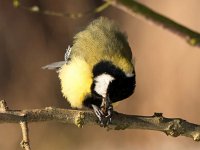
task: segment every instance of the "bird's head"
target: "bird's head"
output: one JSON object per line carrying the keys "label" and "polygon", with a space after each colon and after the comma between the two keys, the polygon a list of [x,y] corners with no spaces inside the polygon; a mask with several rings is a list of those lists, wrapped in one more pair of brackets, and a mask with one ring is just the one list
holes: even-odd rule
{"label": "bird's head", "polygon": [[133,73],[129,74],[125,74],[122,70],[111,63],[112,62],[107,61],[103,61],[94,66],[93,71],[93,82],[91,88],[92,96],[94,100],[95,98],[97,106],[98,105],[101,104],[101,99],[104,98],[109,97],[112,103],[113,102],[119,101],[124,99],[128,97],[133,93],[135,86],[135,74]]}

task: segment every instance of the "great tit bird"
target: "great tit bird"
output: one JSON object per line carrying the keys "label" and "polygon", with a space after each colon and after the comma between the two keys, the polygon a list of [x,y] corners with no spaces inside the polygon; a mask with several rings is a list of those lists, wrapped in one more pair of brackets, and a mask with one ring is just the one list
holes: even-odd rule
{"label": "great tit bird", "polygon": [[107,126],[111,121],[112,114],[113,110],[112,103],[122,100],[130,96],[134,92],[135,86],[135,76],[134,65],[132,59],[132,53],[125,34],[121,32],[116,24],[112,21],[104,17],[100,17],[89,24],[86,29],[82,31],[75,35],[74,39],[73,46],[68,48],[65,54],[65,60],[63,61],[53,63],[43,67],[43,69],[57,69],[58,74],[61,84],[62,93],[63,95],[71,105],[73,107],[78,108],[87,107],[93,109],[100,122],[101,126]]}

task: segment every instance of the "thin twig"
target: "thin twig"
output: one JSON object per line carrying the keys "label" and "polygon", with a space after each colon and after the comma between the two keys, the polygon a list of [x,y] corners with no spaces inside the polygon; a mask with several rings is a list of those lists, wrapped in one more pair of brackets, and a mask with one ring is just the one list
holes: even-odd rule
{"label": "thin twig", "polygon": [[[137,129],[151,130],[160,131],[165,133],[174,137],[180,136],[184,136],[192,138],[196,141],[200,141],[200,125],[190,123],[182,119],[178,118],[167,118],[163,117],[161,113],[156,113],[152,116],[146,116],[128,115],[115,112],[112,118],[112,124],[109,125],[108,129],[111,130]],[[17,123],[23,120],[27,122],[54,121],[77,125],[79,127],[90,124],[94,125],[98,125],[97,118],[92,111],[74,110],[65,109],[48,107],[43,109],[21,110],[12,110],[0,112],[0,123]]]}
{"label": "thin twig", "polygon": [[22,137],[23,139],[20,144],[23,149],[27,150],[31,150],[30,146],[29,137],[28,123],[25,121],[21,121],[20,124],[22,131]]}
{"label": "thin twig", "polygon": [[[17,115],[17,119],[20,119],[15,123],[20,123],[20,124],[22,131],[22,140],[20,144],[23,149],[27,150],[31,150],[29,142],[29,136],[28,127],[28,123],[26,119],[26,114],[24,113],[20,113]],[[4,114],[5,116],[2,118],[6,117],[8,120],[9,116],[10,115],[5,115],[8,114],[8,113],[13,111],[9,110],[9,109],[5,100],[0,100],[0,113]],[[0,120],[1,122],[1,118]]]}
{"label": "thin twig", "polygon": [[7,105],[5,100],[0,100],[0,111],[3,112],[7,111],[9,109]]}
{"label": "thin twig", "polygon": [[199,33],[188,28],[162,15],[154,11],[148,7],[134,0],[103,0],[108,2],[113,6],[133,16],[143,20],[160,26],[176,34],[185,40],[191,45],[200,47],[200,33]]}
{"label": "thin twig", "polygon": [[58,12],[57,11],[49,10],[46,9],[46,10],[41,9],[40,7],[35,5],[33,6],[26,6],[21,4],[20,1],[21,0],[13,0],[13,5],[15,8],[19,8],[23,9],[32,13],[39,13],[45,15],[59,17],[65,17],[73,19],[77,19],[82,17],[85,16],[96,13],[99,13],[106,9],[106,8],[110,6],[110,3],[106,2],[105,2],[101,5],[97,7],[94,9],[83,12],[75,13]]}

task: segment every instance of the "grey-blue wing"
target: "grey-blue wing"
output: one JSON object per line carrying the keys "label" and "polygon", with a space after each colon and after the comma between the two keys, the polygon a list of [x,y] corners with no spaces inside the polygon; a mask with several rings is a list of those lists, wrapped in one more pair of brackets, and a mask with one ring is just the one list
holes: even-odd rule
{"label": "grey-blue wing", "polygon": [[42,67],[42,69],[56,70],[60,68],[62,66],[68,62],[64,61],[58,61],[60,62],[55,62]]}
{"label": "grey-blue wing", "polygon": [[71,46],[67,46],[69,47],[67,48],[64,56],[64,61],[55,62],[42,67],[42,69],[56,70],[60,69],[60,67],[67,63],[69,61],[72,48],[71,50]]}

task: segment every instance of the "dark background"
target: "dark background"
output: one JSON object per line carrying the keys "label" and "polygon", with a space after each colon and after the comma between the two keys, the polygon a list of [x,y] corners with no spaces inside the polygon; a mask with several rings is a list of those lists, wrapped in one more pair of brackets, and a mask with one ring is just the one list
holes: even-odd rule
{"label": "dark background", "polygon": [[[148,24],[112,7],[100,14],[91,14],[79,19],[74,19],[36,14],[17,8],[13,8],[11,0],[0,0],[0,98],[6,100],[10,109],[23,109],[42,108],[49,106],[68,108],[68,104],[61,95],[59,81],[56,73],[52,71],[42,70],[41,67],[52,62],[62,60],[66,48],[72,43],[74,34],[82,30],[91,21],[100,15],[106,16],[116,21],[123,31],[127,33],[132,50],[135,57],[137,80],[137,85],[135,94],[128,99],[120,103],[115,109],[120,112],[130,114],[147,115],[151,115],[155,112],[163,112],[165,117],[180,117],[195,123],[200,124],[199,110],[200,102],[200,48],[192,47],[180,38],[173,34],[157,26]],[[72,125],[51,122],[47,123],[29,123],[31,144],[33,150],[61,150],[65,149],[90,150],[96,149],[113,150],[150,150],[175,150],[179,149],[184,150],[196,150],[200,147],[200,143],[194,142],[191,138],[181,137],[175,138],[169,137],[160,132],[140,130],[110,131],[108,132],[104,129],[97,126],[85,126],[82,130]],[[142,3],[188,27],[200,32],[200,20],[199,9],[200,1],[196,0],[186,0],[178,1],[170,0],[166,1],[150,0],[140,0]],[[53,0],[24,1],[24,5],[28,5],[36,4],[46,11],[46,9],[56,11],[73,13],[91,10],[98,6],[102,2],[91,0],[60,0],[56,1]],[[21,132],[19,124],[0,124],[0,150],[20,150]]]}

